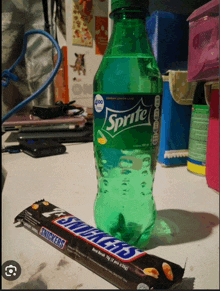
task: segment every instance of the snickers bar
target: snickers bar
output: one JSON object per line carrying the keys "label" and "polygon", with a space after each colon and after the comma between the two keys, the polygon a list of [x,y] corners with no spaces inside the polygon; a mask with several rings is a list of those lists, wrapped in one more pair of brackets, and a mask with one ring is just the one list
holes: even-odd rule
{"label": "snickers bar", "polygon": [[73,215],[48,202],[43,199],[36,202],[16,216],[15,223],[19,222],[25,227],[44,240],[68,256],[86,267],[120,289],[143,289],[147,290],[160,289],[167,289],[181,281],[185,270],[176,264],[145,252],[113,237],[108,234],[103,232],[96,228],[88,225]]}

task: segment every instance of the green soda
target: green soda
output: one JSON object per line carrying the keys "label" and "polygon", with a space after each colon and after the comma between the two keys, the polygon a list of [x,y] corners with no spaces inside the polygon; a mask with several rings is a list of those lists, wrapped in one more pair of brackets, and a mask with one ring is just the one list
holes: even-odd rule
{"label": "green soda", "polygon": [[140,247],[147,244],[154,227],[157,213],[152,192],[159,147],[162,92],[163,84],[161,75],[150,46],[147,35],[145,21],[149,2],[131,0],[117,1],[113,0],[111,17],[114,21],[113,31],[105,54],[94,79],[94,150],[96,165],[98,185],[98,190],[94,208],[94,215],[97,228],[119,239],[137,247]]}

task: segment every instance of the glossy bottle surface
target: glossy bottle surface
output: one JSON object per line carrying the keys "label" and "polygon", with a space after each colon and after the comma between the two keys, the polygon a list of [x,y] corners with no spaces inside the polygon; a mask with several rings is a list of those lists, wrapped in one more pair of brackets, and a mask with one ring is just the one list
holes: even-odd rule
{"label": "glossy bottle surface", "polygon": [[136,246],[140,247],[148,241],[154,227],[156,216],[156,209],[152,193],[153,189],[153,184],[158,152],[159,141],[161,101],[163,82],[158,67],[151,50],[147,37],[145,25],[145,13],[137,10],[122,9],[111,13],[114,20],[113,32],[107,50],[94,79],[94,147],[98,185],[98,191],[95,203],[94,212],[97,227],[119,239]]}

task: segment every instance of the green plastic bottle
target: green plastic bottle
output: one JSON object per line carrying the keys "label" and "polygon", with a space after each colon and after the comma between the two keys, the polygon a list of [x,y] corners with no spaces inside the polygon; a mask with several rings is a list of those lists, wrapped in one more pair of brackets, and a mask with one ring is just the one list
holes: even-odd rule
{"label": "green plastic bottle", "polygon": [[98,190],[94,208],[94,215],[97,228],[119,239],[137,247],[142,247],[147,244],[155,224],[156,214],[156,208],[152,193],[159,146],[160,125],[162,94],[163,83],[161,75],[148,41],[145,22],[149,2],[130,0],[118,1],[112,0],[112,11],[110,16],[114,21],[112,34],[105,54],[94,79],[94,150],[96,165],[98,185]]}

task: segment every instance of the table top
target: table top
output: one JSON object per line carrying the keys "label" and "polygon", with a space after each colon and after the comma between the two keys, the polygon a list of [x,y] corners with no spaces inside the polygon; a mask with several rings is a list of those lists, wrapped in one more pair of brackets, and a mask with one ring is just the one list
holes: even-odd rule
{"label": "table top", "polygon": [[[24,228],[16,228],[13,223],[15,216],[38,200],[44,199],[76,216],[91,226],[95,226],[93,214],[93,207],[96,195],[97,185],[93,147],[92,143],[65,144],[67,149],[66,154],[35,159],[22,152],[16,154],[2,153],[2,165],[7,174],[2,193],[2,263],[8,260],[13,260],[19,263],[22,269],[21,275],[16,281],[8,281],[3,278],[2,289],[117,289],[117,288],[75,261],[60,252]],[[147,252],[176,263],[184,267],[187,258],[186,268],[183,281],[177,289],[219,289],[219,194],[207,187],[206,178],[190,173],[185,166],[171,167],[167,168],[157,163],[156,173],[153,192],[158,214],[154,231],[146,250]],[[3,145],[9,145],[6,133],[2,139]],[[167,225],[173,231],[165,235]]]}

